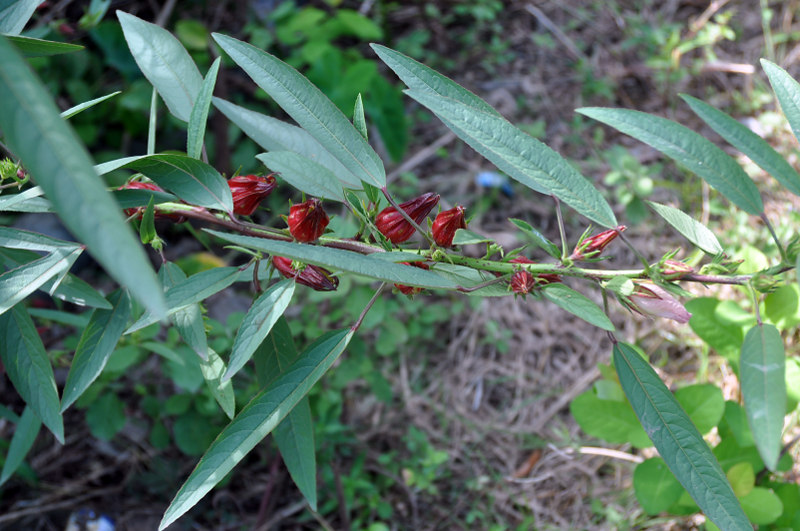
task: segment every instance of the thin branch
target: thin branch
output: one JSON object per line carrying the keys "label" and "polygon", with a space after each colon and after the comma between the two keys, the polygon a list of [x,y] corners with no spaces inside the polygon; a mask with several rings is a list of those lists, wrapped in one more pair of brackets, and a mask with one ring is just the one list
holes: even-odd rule
{"label": "thin branch", "polygon": [[766,216],[766,215],[763,211],[760,216],[770,233],[778,248],[783,262],[785,263],[789,263],[789,260],[786,254],[786,252],[783,246],[779,240],[771,224]]}
{"label": "thin branch", "polygon": [[356,322],[351,326],[351,330],[354,332],[358,330],[362,323],[364,318],[375,302],[386,285],[384,281],[378,288],[375,293],[359,316]]}

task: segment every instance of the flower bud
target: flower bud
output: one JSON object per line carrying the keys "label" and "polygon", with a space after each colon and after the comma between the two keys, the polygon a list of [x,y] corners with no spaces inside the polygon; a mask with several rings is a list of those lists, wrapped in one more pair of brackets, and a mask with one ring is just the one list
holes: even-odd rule
{"label": "flower bud", "polygon": [[291,206],[287,222],[289,227],[290,232],[295,239],[300,242],[311,242],[317,240],[323,233],[330,220],[323,208],[321,203],[318,199],[312,198],[302,203]]}
{"label": "flower bud", "polygon": [[683,262],[670,259],[668,259],[663,261],[661,274],[667,280],[677,280],[682,278],[689,274],[694,272],[694,268]]}
{"label": "flower bud", "polygon": [[534,289],[536,284],[533,276],[529,271],[521,270],[513,273],[510,283],[511,289],[515,294],[525,295]]}
{"label": "flower bud", "polygon": [[771,293],[777,289],[780,281],[774,276],[761,272],[759,272],[752,276],[751,282],[754,288],[761,293],[765,293],[766,294]]}
{"label": "flower bud", "polygon": [[[380,212],[376,217],[375,224],[378,229],[387,239],[396,244],[404,242],[410,238],[414,233],[415,229],[393,206],[389,206]],[[441,197],[437,194],[433,193],[427,193],[399,205],[408,215],[412,219],[419,225],[436,205]]]}
{"label": "flower bud", "polygon": [[[533,282],[537,285],[545,285],[553,283],[561,282],[561,277],[554,273],[541,273],[534,276],[529,273],[531,275]],[[536,263],[524,256],[519,255],[509,261],[509,263],[528,264]],[[512,291],[513,289],[514,276],[512,276]],[[522,278],[518,278],[518,282],[522,282]]]}
{"label": "flower bud", "polygon": [[292,260],[283,257],[273,256],[272,259],[273,266],[286,278],[290,278],[295,280],[295,282],[312,288],[317,291],[334,291],[337,289],[339,282],[338,278],[334,277],[331,272],[323,268],[312,265],[305,265],[299,264],[301,267],[296,267]]}
{"label": "flower bud", "polygon": [[613,229],[608,229],[585,239],[578,244],[569,258],[575,261],[585,260],[599,255],[607,245],[617,237],[619,233],[626,231],[626,225],[621,225]]}
{"label": "flower bud", "polygon": [[247,216],[252,215],[262,200],[268,196],[276,186],[275,178],[271,174],[266,176],[247,175],[234,177],[227,181],[232,193],[233,203],[233,212],[238,215],[243,215]]}
{"label": "flower bud", "polygon": [[[402,293],[409,296],[413,296],[423,291],[423,288],[410,286],[401,284],[394,284],[394,287],[398,289]],[[406,265],[420,268],[425,270],[429,270],[429,265],[423,262],[400,262],[404,265]]]}
{"label": "flower bud", "polygon": [[449,210],[440,212],[436,217],[432,226],[432,235],[436,244],[442,247],[448,248],[452,246],[456,230],[466,228],[465,215],[465,211],[464,207],[459,205]]}
{"label": "flower bud", "polygon": [[688,323],[691,315],[680,302],[671,295],[663,288],[650,282],[636,284],[633,292],[629,297],[627,302],[630,308],[640,313],[654,317],[660,317],[674,320],[682,324]]}

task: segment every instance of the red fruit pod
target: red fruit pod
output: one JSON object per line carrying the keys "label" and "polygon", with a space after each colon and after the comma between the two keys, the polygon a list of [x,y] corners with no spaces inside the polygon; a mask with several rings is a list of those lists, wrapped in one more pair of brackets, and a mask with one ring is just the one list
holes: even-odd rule
{"label": "red fruit pod", "polygon": [[228,184],[231,190],[233,201],[233,210],[234,214],[247,216],[252,215],[262,200],[268,196],[273,191],[276,186],[275,177],[271,174],[266,176],[248,175],[234,177],[228,180]]}
{"label": "red fruit pod", "polygon": [[459,205],[451,209],[439,213],[436,217],[432,226],[432,235],[436,244],[442,247],[448,248],[452,246],[455,233],[458,229],[466,229],[465,210],[463,206]]}
{"label": "red fruit pod", "polygon": [[[414,233],[415,229],[402,215],[398,210],[391,206],[381,211],[376,217],[375,224],[379,231],[391,242],[397,244],[407,241]],[[438,203],[440,196],[434,193],[426,193],[414,199],[400,204],[400,208],[408,214],[408,216],[418,224],[422,223],[425,218]]]}
{"label": "red fruit pod", "polygon": [[334,277],[331,272],[323,268],[312,265],[305,265],[302,270],[295,269],[292,260],[278,256],[272,256],[272,265],[286,278],[294,279],[295,282],[312,288],[317,291],[334,291],[337,289],[339,282],[338,278]]}
{"label": "red fruit pod", "polygon": [[330,220],[323,208],[321,203],[318,199],[312,198],[302,203],[291,206],[289,215],[287,221],[290,232],[295,239],[300,242],[311,242],[316,240],[322,235]]}
{"label": "red fruit pod", "polygon": [[627,227],[623,224],[613,229],[609,229],[589,237],[578,244],[569,258],[572,260],[577,261],[595,257],[602,253],[605,247],[621,233],[625,231]]}

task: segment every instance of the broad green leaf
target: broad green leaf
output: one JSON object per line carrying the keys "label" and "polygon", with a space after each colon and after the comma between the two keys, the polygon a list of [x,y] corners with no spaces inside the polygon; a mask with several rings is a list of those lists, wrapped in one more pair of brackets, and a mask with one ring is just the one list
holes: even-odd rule
{"label": "broad green leaf", "polygon": [[324,334],[305,350],[295,362],[270,386],[255,396],[251,401],[216,438],[168,507],[158,529],[163,530],[191,508],[231,471],[235,465],[284,419],[289,412],[307,393],[343,352],[353,335],[351,328]]}
{"label": "broad green leaf", "polygon": [[55,436],[60,443],[64,445],[64,435],[63,420],[59,410],[59,399],[52,368],[47,353],[34,324],[27,311],[19,304],[0,316],[0,356],[8,376],[18,393]]}
{"label": "broad green leaf", "polygon": [[634,289],[634,283],[629,277],[621,276],[622,275],[614,277],[603,285],[603,288],[617,294],[624,296],[630,296]]}
{"label": "broad green leaf", "polygon": [[[681,95],[682,98],[700,118],[729,143],[740,151],[777,180],[790,191],[796,195],[800,195],[800,176],[784,158],[779,154],[762,138],[736,119],[698,99],[687,95]],[[797,92],[800,98],[800,87],[798,87]]]}
{"label": "broad green leaf", "polygon": [[325,167],[302,155],[287,151],[273,151],[271,152],[257,155],[256,158],[263,162],[270,170],[280,173],[281,177],[295,188],[310,195],[322,198],[344,202],[345,198],[341,183],[334,173]]}
{"label": "broad green leaf", "polygon": [[643,510],[650,515],[656,515],[665,511],[671,506],[678,501],[684,489],[666,465],[663,459],[656,457],[640,462],[634,471],[633,478],[633,486],[636,497]]}
{"label": "broad green leaf", "polygon": [[621,384],[641,423],[669,468],[708,518],[725,531],[744,530],[753,530],[722,469],[703,438],[675,398],[648,363],[629,344],[617,343],[613,350],[613,359]]}
{"label": "broad green leaf", "polygon": [[737,162],[706,138],[682,125],[667,119],[642,112],[625,109],[597,108],[580,108],[577,112],[606,124],[647,144],[673,159],[702,178],[734,204],[749,214],[759,216],[763,211],[763,203],[757,187]]}
{"label": "broad green leaf", "polygon": [[741,504],[750,521],[757,525],[762,526],[772,523],[780,517],[783,512],[783,505],[780,499],[772,489],[761,487],[755,487],[745,496],[741,498]]}
{"label": "broad green leaf", "polygon": [[192,108],[188,125],[187,138],[187,155],[192,158],[199,159],[202,151],[204,137],[208,115],[214,88],[222,58],[218,57],[211,66],[204,80],[195,102]]}
{"label": "broad green leaf", "polygon": [[130,163],[146,156],[139,155],[137,156],[125,157],[113,160],[103,163],[95,165],[94,168],[97,174],[101,176],[123,167]]}
{"label": "broad green leaf", "polygon": [[543,287],[542,292],[546,298],[561,308],[595,326],[608,331],[615,331],[614,325],[599,306],[582,294],[561,283],[552,283]]}
{"label": "broad green leaf", "polygon": [[[201,308],[199,303],[194,303],[177,310],[170,315],[170,320],[175,326],[183,339],[198,355],[203,360],[208,360],[208,347],[206,331]],[[165,262],[159,272],[159,276],[167,291],[176,285],[186,281],[187,277],[179,266],[171,262]]]}
{"label": "broad green leaf", "polygon": [[167,202],[177,202],[178,198],[172,194],[165,192],[156,191],[145,189],[119,189],[112,192],[121,209],[126,209],[147,206],[152,198],[155,205]]}
{"label": "broad green leaf", "polygon": [[748,424],[746,413],[743,407],[738,403],[731,401],[725,401],[725,412],[722,420],[719,426],[720,437],[724,439],[729,436],[727,429],[734,439],[739,447],[754,447],[754,440]]}
{"label": "broad green leaf", "polygon": [[116,91],[109,94],[74,106],[66,110],[61,113],[61,118],[68,119],[78,114],[83,111],[88,109],[121,93],[121,91]]}
{"label": "broad green leaf", "polygon": [[364,113],[364,108],[361,93],[359,93],[356,99],[354,107],[354,112],[353,123],[358,132],[363,136],[365,140],[368,140],[368,133],[366,121]]}
{"label": "broad green leaf", "polygon": [[800,139],[800,84],[794,79],[783,69],[774,63],[765,59],[761,59],[761,65],[768,77],[772,87],[780,104],[781,109],[786,117],[796,138]]}
{"label": "broad green leaf", "polygon": [[22,36],[7,36],[8,40],[16,47],[23,56],[27,58],[36,57],[44,57],[80,51],[84,49],[84,46],[68,43],[45,40]]}
{"label": "broad green leaf", "polygon": [[228,418],[233,419],[235,414],[235,397],[232,382],[229,380],[223,382],[222,377],[226,370],[225,362],[220,357],[214,350],[209,348],[207,352],[207,361],[200,361],[200,368],[210,391]]}
{"label": "broad green leaf", "polygon": [[28,312],[31,317],[41,320],[63,324],[77,329],[82,330],[88,325],[92,312],[85,312],[80,314],[76,314],[68,311],[56,310],[45,308],[29,308]]}
{"label": "broad green leaf", "polygon": [[304,129],[357,178],[381,188],[386,184],[385,170],[379,157],[345,116],[323,93],[293,68],[271,55],[250,45],[214,32],[213,37],[224,51]]}
{"label": "broad green leaf", "polygon": [[62,413],[76,400],[80,397],[89,386],[102,372],[109,357],[115,348],[127,324],[131,311],[130,299],[124,290],[119,290],[108,298],[114,306],[112,310],[95,310],[92,314],[89,322],[82,334],[74,355],[64,388],[60,409]]}
{"label": "broad green leaf", "polygon": [[230,212],[234,208],[230,189],[226,181],[215,168],[203,162],[184,155],[157,154],[138,158],[124,166],[142,173],[163,188],[172,192],[181,199],[191,204]]}
{"label": "broad green leaf", "polygon": [[42,422],[30,406],[26,406],[22,415],[16,425],[0,475],[0,485],[4,484],[13,474],[22,463],[25,457],[31,449],[40,430]]}
{"label": "broad green leaf", "polygon": [[794,283],[781,286],[767,296],[764,301],[765,313],[769,320],[780,329],[788,329],[797,326],[800,322],[800,286]]}
{"label": "broad green leaf", "polygon": [[780,334],[775,326],[770,324],[762,324],[751,328],[746,335],[742,346],[739,371],[742,395],[747,416],[756,445],[765,464],[770,470],[774,470],[778,463],[783,428],[786,402],[785,367],[784,345]]}
{"label": "broad green leaf", "polygon": [[713,232],[712,232],[701,223],[695,220],[680,210],[669,206],[649,201],[646,202],[666,221],[682,235],[695,245],[705,252],[711,255],[717,255],[723,252],[722,247]]}
{"label": "broad green leaf", "polygon": [[411,90],[407,94],[431,110],[445,122],[458,136],[508,175],[534,190],[553,195],[589,219],[605,227],[615,227],[617,223],[613,211],[597,189],[571,165],[555,151],[517,128],[500,116],[479,110],[453,99]]}
{"label": "broad green leaf", "polygon": [[246,134],[250,138],[267,151],[289,151],[295,153],[315,162],[333,172],[344,187],[351,189],[362,189],[361,180],[356,177],[335,158],[313,137],[303,129],[257,112],[240,107],[229,102],[215,97],[212,101],[217,108]]}
{"label": "broad green leaf", "polygon": [[51,279],[67,271],[82,252],[81,248],[73,249],[62,248],[53,250],[51,254],[34,261],[10,270],[0,275],[0,313],[4,313],[16,304],[24,299],[35,290],[40,288]]}
{"label": "broad green leaf", "polygon": [[173,115],[185,122],[189,121],[192,109],[203,82],[202,76],[188,53],[176,38],[164,29],[127,13],[116,11],[125,37],[134,59],[144,75],[156,89]]}
{"label": "broad green leaf", "polygon": [[688,301],[685,305],[686,309],[692,314],[689,324],[693,331],[721,355],[729,359],[738,357],[744,336],[741,326],[722,319],[718,311],[721,305],[720,300],[710,297],[700,297]]}
{"label": "broad green leaf", "polygon": [[587,434],[614,444],[629,443],[638,448],[651,447],[651,441],[640,425],[629,403],[625,401],[609,400],[598,397],[592,389],[574,398],[570,405],[570,412],[583,431]]}
{"label": "broad green leaf", "polygon": [[456,289],[456,284],[430,271],[376,259],[354,252],[320,246],[281,241],[224,233],[206,228],[208,233],[235,244],[315,265],[353,273],[367,277],[388,282],[431,288]]}
{"label": "broad green leaf", "polygon": [[91,160],[74,133],[61,118],[48,92],[35,78],[25,63],[11,48],[4,38],[0,37],[0,112],[0,129],[4,131],[6,144],[20,158],[53,205],[64,224],[75,237],[86,245],[89,252],[117,282],[128,289],[134,297],[153,312],[160,315],[165,311],[163,295],[153,270],[144,252],[103,183],[93,170]]}
{"label": "broad green leaf", "polygon": [[32,16],[36,8],[41,2],[36,0],[0,0],[0,34],[16,35],[20,33]]}
{"label": "broad green leaf", "polygon": [[288,278],[275,284],[258,297],[246,314],[236,334],[230,356],[227,370],[222,379],[226,382],[243,367],[252,356],[258,347],[265,339],[276,322],[281,317],[291,301],[296,284]]}
{"label": "broad green leaf", "polygon": [[559,248],[536,229],[528,223],[522,220],[513,218],[509,218],[510,222],[530,237],[536,245],[544,250],[552,257],[556,259],[561,259],[561,251]]}
{"label": "broad green leaf", "polygon": [[688,415],[701,434],[706,434],[719,423],[725,413],[725,402],[720,388],[712,384],[695,384],[678,389],[674,394],[676,399]]}
{"label": "broad green leaf", "polygon": [[125,413],[125,403],[113,392],[105,392],[99,396],[96,400],[91,403],[86,412],[85,418],[92,436],[102,440],[109,441],[120,431],[123,429],[127,421],[127,417]]}

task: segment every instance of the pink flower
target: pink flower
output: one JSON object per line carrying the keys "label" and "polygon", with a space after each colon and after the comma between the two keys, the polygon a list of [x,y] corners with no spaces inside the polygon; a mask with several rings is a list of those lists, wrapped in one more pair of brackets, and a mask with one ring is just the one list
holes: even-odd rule
{"label": "pink flower", "polygon": [[637,283],[634,291],[628,298],[629,307],[634,310],[640,313],[654,317],[660,317],[674,320],[682,324],[688,323],[691,315],[680,302],[671,295],[663,288],[651,282]]}

